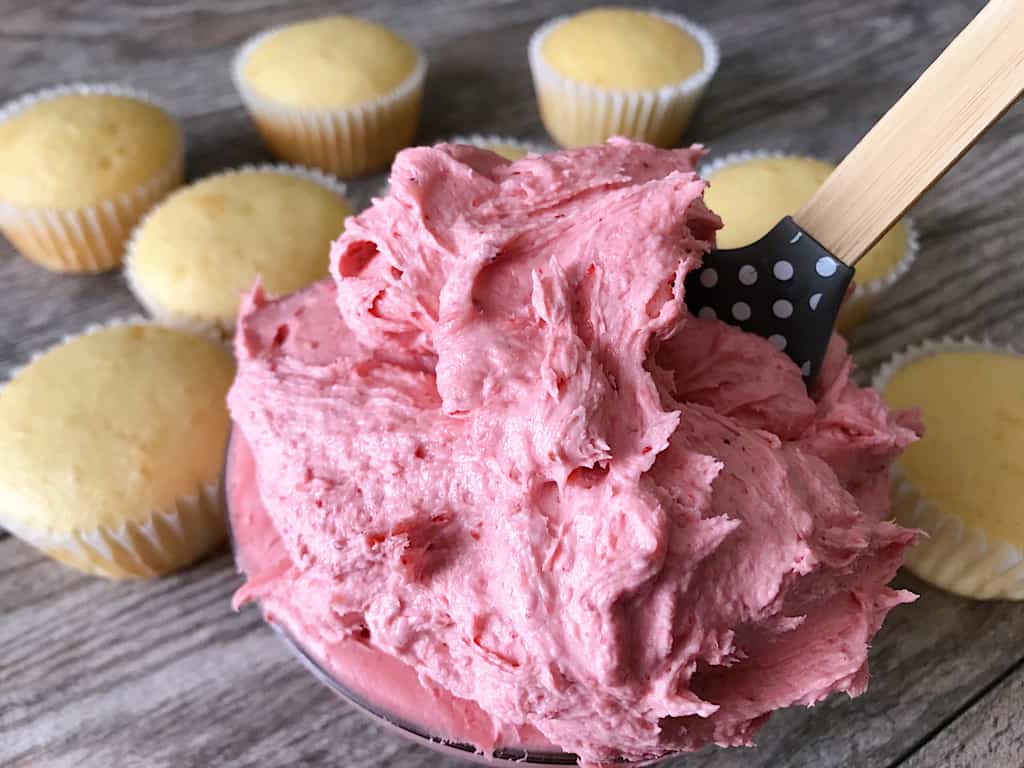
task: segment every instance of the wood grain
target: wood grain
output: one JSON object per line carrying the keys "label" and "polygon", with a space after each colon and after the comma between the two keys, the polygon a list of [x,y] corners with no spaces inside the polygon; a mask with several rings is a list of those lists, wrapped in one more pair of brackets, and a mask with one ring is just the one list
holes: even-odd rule
{"label": "wood grain", "polygon": [[986,692],[976,704],[965,711],[963,715],[948,724],[944,730],[911,756],[905,764],[907,768],[927,768],[940,765],[949,768],[975,768],[979,766],[1003,766],[1017,768],[1024,763],[1024,729],[1020,728],[1021,704],[1024,699],[1024,671],[1019,664],[1013,672],[991,690]]}
{"label": "wood grain", "polygon": [[[0,765],[23,766],[444,766],[458,765],[390,734],[342,704],[299,666],[253,611],[231,612],[229,598],[239,582],[225,554],[163,581],[118,585],[78,575],[43,558],[19,540],[0,540]],[[532,28],[550,16],[579,6],[567,0],[332,2],[326,0],[134,3],[102,0],[17,2],[0,0],[0,100],[57,81],[115,79],[154,91],[185,121],[192,177],[268,157],[231,87],[227,62],[242,39],[267,26],[332,10],[353,12],[388,23],[421,45],[431,60],[420,140],[429,141],[460,133],[491,132],[544,141],[526,66],[525,46]],[[716,152],[768,147],[840,159],[980,8],[981,0],[935,3],[930,0],[718,0],[662,3],[710,26],[724,50],[723,62],[689,134]],[[902,575],[900,582],[923,595],[918,603],[895,612],[873,645],[871,688],[861,699],[834,698],[814,709],[783,712],[764,729],[758,750],[710,750],[680,763],[690,768],[944,765],[961,746],[977,765],[1018,765],[1020,728],[1010,717],[1019,688],[1024,605],[962,601]],[[923,235],[921,260],[850,340],[866,374],[896,350],[926,337],[971,334],[1013,344],[1024,336],[1024,113],[1017,107],[913,210]],[[94,321],[139,310],[118,274],[79,278],[50,276],[0,243],[0,379],[28,359],[32,352]],[[349,184],[364,203],[383,178],[374,177]]]}
{"label": "wood grain", "polygon": [[843,263],[853,266],[976,141],[1024,92],[1024,0],[991,0],[861,140],[795,215],[794,220]]}

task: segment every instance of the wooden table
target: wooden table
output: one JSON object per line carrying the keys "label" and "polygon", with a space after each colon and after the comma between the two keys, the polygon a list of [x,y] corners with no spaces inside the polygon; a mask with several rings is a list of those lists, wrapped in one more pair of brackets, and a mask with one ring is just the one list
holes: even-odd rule
{"label": "wooden table", "polygon": [[[240,581],[225,553],[176,576],[148,583],[110,583],[66,570],[10,536],[0,540],[0,763],[9,766],[452,766],[456,764],[386,732],[340,702],[297,664],[253,609],[233,614],[228,600]],[[526,41],[541,20],[576,4],[538,0],[416,2],[243,0],[219,3],[182,0],[133,4],[125,0],[2,0],[0,9],[0,98],[68,79],[118,80],[155,91],[185,120],[192,177],[267,156],[229,81],[228,64],[238,43],[264,27],[333,10],[357,13],[390,24],[422,46],[431,61],[420,139],[427,142],[461,133],[490,132],[543,140],[526,64]],[[762,731],[758,750],[710,750],[684,760],[685,767],[1024,766],[1024,643],[1024,605],[963,601],[902,574],[897,582],[922,594],[917,604],[894,611],[873,645],[871,689],[857,701],[836,696],[817,708],[782,712]],[[720,40],[724,61],[688,137],[720,151],[763,147],[840,158],[982,5],[977,0],[808,0],[661,2],[706,23]],[[1020,342],[1024,325],[1024,107],[1009,114],[914,210],[923,235],[920,263],[852,338],[856,358],[868,372],[896,350],[927,337],[982,335],[1004,343]],[[0,246],[0,378],[39,349],[91,322],[139,310],[119,275],[57,277],[24,261],[5,243]],[[363,202],[382,180],[378,176],[349,185]]]}

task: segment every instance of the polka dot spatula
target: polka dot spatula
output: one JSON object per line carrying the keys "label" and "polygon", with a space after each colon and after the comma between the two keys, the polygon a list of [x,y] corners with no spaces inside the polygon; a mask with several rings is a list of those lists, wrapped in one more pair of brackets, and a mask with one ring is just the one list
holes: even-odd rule
{"label": "polka dot spatula", "polygon": [[705,256],[703,266],[687,275],[685,299],[690,311],[699,316],[715,317],[767,338],[796,362],[809,382],[821,365],[838,312],[854,277],[856,263],[930,186],[931,187],[1024,92],[1024,0],[991,0],[898,101],[865,136],[797,213],[782,220],[761,239],[743,248],[712,251]]}

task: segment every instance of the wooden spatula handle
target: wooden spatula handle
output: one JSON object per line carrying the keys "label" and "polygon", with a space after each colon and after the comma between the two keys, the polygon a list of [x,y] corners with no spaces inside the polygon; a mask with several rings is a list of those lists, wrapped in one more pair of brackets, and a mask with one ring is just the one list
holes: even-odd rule
{"label": "wooden spatula handle", "polygon": [[799,225],[838,258],[852,267],[928,188],[933,185],[1012,104],[1024,90],[1024,0],[991,0],[840,164],[794,218]]}

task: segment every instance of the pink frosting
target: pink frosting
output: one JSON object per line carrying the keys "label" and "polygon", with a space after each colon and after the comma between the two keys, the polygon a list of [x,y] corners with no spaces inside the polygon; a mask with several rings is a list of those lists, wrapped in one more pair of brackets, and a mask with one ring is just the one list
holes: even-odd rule
{"label": "pink frosting", "polygon": [[350,221],[331,251],[332,280],[276,302],[256,290],[243,306],[236,343],[239,373],[229,398],[233,418],[251,447],[259,498],[280,550],[238,596],[272,604],[301,642],[306,638],[328,660],[341,643],[357,644],[414,672],[419,688],[469,714],[435,720],[446,735],[469,738],[485,749],[510,740],[546,741],[593,761],[647,758],[709,744],[746,745],[774,709],[865,689],[867,646],[889,609],[913,596],[887,587],[915,534],[888,521],[888,467],[919,430],[913,415],[889,413],[875,393],[853,385],[844,343],[836,338],[810,397],[794,364],[768,342],[722,323],[689,317],[682,302],[683,278],[711,245],[720,220],[702,204],[703,181],[693,173],[700,148],[667,151],[615,138],[604,145],[508,162],[487,151],[453,145],[405,150],[394,160],[390,194]]}
{"label": "pink frosting", "polygon": [[307,605],[294,599],[294,586],[301,575],[293,571],[292,562],[260,498],[252,453],[242,434],[234,434],[229,453],[227,493],[237,560],[247,577],[247,584],[238,594],[236,602],[258,597],[266,619],[281,626],[325,672],[377,713],[426,734],[478,745],[480,749],[491,750],[506,743],[544,749],[552,747],[540,734],[530,727],[503,727],[471,701],[457,698],[427,679],[420,679],[415,670],[403,661],[374,647],[362,632],[353,635],[350,627],[337,628],[329,601]]}

